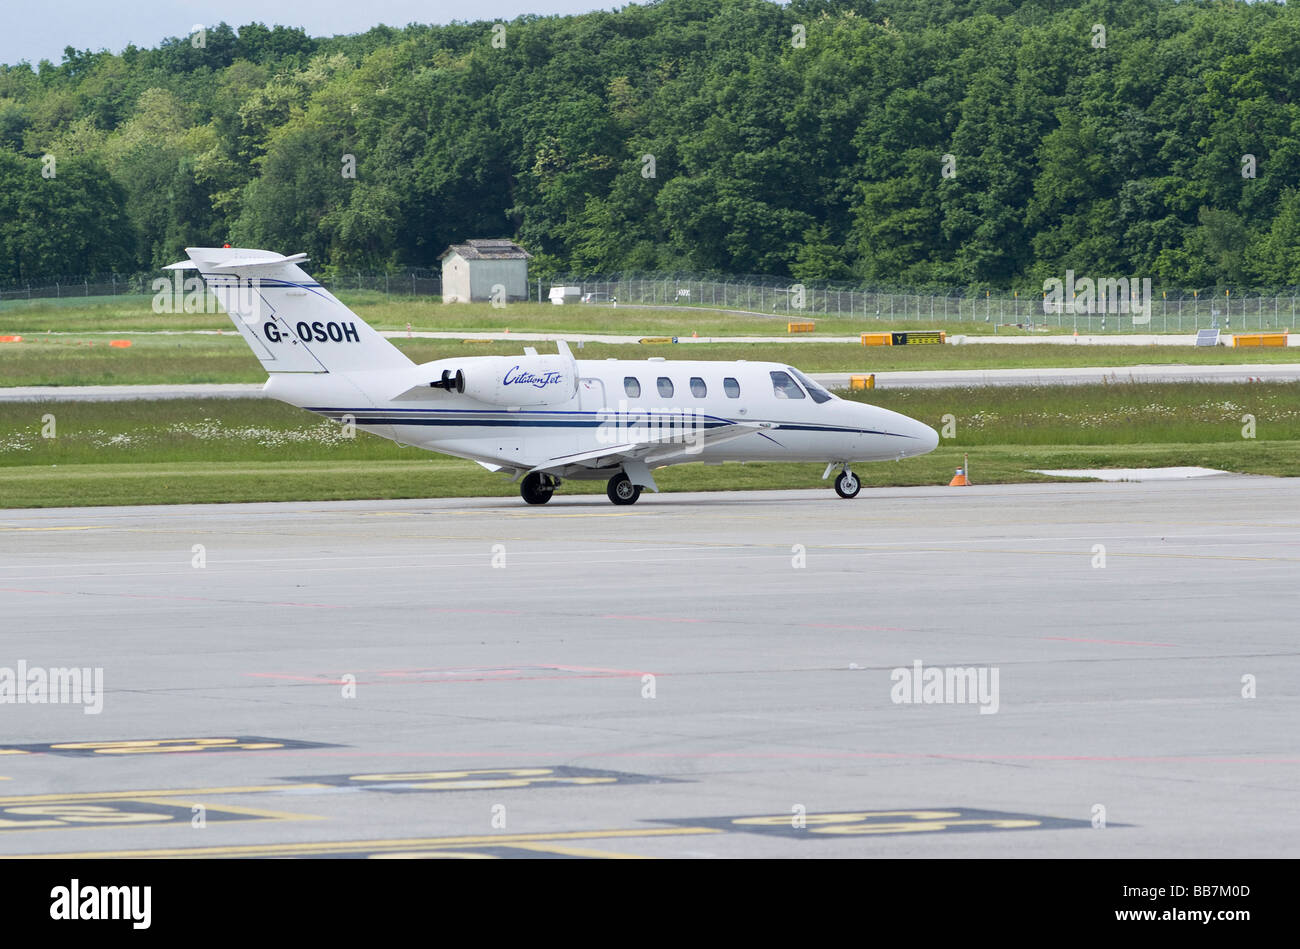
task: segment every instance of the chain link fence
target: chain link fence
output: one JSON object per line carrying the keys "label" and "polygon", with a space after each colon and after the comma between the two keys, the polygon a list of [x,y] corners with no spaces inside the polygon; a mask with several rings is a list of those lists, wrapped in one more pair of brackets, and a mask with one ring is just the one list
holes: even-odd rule
{"label": "chain link fence", "polygon": [[1192,333],[1199,329],[1218,328],[1228,331],[1278,330],[1295,326],[1300,291],[1278,294],[1217,289],[1152,292],[1148,313],[1117,312],[1119,300],[1112,295],[1104,304],[1098,299],[1091,312],[1047,300],[1042,291],[916,292],[795,282],[762,276],[723,277],[685,273],[665,274],[614,274],[591,277],[562,277],[551,280],[552,287],[570,287],[586,302],[662,307],[698,307],[728,309],[790,318],[836,316],[889,325],[904,323],[980,324],[995,331],[1000,327],[1034,330],[1076,330],[1081,333]]}
{"label": "chain link fence", "polygon": [[[94,300],[104,303],[104,298],[152,296],[156,293],[154,281],[167,280],[169,292],[179,285],[185,291],[184,281],[193,275],[181,270],[178,284],[175,277],[152,272],[146,272],[128,275],[114,274],[56,276],[0,287],[0,303],[27,300]],[[396,273],[353,271],[341,271],[317,278],[319,283],[334,292],[365,291],[382,293],[387,296],[420,297],[441,295],[441,275],[438,271],[414,269]]]}
{"label": "chain link fence", "polygon": [[[1098,312],[1101,301],[1089,312],[1077,312],[1070,304],[1046,302],[1042,291],[912,291],[810,282],[802,284],[776,277],[757,275],[725,276],[680,272],[567,276],[530,281],[530,299],[547,301],[553,288],[565,287],[584,302],[659,307],[705,307],[792,318],[836,316],[885,325],[918,323],[983,325],[985,331],[1013,327],[1025,330],[1076,330],[1081,333],[1189,333],[1208,328],[1242,332],[1288,329],[1296,325],[1300,290],[1278,293],[1216,289],[1153,291],[1148,314],[1115,312],[1116,299],[1107,300],[1109,312]],[[153,271],[129,275],[113,274],[50,277],[0,288],[0,303],[27,300],[98,300],[155,294],[155,281],[166,278]],[[335,293],[364,291],[399,297],[440,297],[442,276],[435,270],[412,269],[402,272],[334,271],[316,279]]]}

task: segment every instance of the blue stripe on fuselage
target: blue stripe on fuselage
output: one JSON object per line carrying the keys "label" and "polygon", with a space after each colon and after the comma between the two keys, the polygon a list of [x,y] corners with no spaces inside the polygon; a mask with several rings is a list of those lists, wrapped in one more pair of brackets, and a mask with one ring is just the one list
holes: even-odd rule
{"label": "blue stripe on fuselage", "polygon": [[[446,426],[475,427],[587,428],[613,424],[634,427],[646,426],[654,422],[673,422],[682,420],[682,415],[671,411],[658,413],[641,412],[598,418],[597,413],[561,410],[545,410],[507,413],[503,410],[433,409],[345,409],[321,407],[304,407],[309,411],[339,420],[343,416],[351,416],[357,425]],[[877,435],[910,438],[915,436],[881,431],[835,426],[773,422],[774,430]],[[709,416],[701,428],[714,429],[734,425],[738,421]],[[397,413],[438,413],[445,417],[390,417]],[[581,416],[576,419],[554,419],[545,416]],[[482,415],[510,416],[506,418],[482,419]]]}

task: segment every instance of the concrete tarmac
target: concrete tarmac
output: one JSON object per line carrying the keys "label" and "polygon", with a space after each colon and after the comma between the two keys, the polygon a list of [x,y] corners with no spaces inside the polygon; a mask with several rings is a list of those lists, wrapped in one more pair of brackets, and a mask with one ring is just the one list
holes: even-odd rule
{"label": "concrete tarmac", "polygon": [[[1144,857],[1293,856],[1300,851],[1300,678],[1295,582],[1300,574],[1300,480],[1226,476],[1192,481],[876,489],[847,502],[819,491],[647,495],[632,509],[561,493],[545,508],[492,499],[0,511],[0,853],[358,856],[973,856]],[[102,670],[102,695],[70,687],[58,704],[31,683],[69,667]]]}

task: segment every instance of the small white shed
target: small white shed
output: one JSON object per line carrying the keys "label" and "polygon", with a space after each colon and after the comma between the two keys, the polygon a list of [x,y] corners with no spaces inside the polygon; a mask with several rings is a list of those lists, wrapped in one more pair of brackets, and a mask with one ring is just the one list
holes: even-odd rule
{"label": "small white shed", "polygon": [[512,240],[505,239],[471,239],[462,244],[449,246],[441,256],[443,302],[488,301],[492,299],[493,287],[499,285],[504,288],[505,300],[510,301],[528,300],[527,262],[532,256]]}

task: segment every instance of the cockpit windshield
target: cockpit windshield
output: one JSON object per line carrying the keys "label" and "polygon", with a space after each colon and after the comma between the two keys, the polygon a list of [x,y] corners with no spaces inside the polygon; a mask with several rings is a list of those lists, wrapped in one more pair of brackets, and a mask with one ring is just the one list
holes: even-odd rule
{"label": "cockpit windshield", "polygon": [[790,371],[795,377],[805,388],[812,399],[819,404],[824,403],[834,398],[834,396],[800,371],[792,367],[788,367]]}

